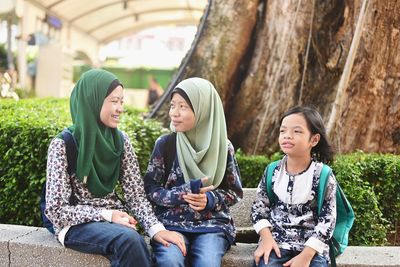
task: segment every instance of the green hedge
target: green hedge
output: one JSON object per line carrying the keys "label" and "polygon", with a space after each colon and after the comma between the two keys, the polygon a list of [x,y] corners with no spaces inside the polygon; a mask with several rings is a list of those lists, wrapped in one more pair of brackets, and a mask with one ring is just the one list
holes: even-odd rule
{"label": "green hedge", "polygon": [[[41,186],[45,180],[47,148],[52,138],[64,128],[70,124],[68,101],[56,99],[30,99],[17,102],[10,100],[0,100],[0,223],[5,223],[29,225],[41,225],[38,205]],[[399,221],[400,195],[400,155],[386,155],[355,153],[354,154],[338,156],[332,165],[334,171],[339,182],[351,203],[356,214],[356,221],[350,237],[350,245],[385,245],[387,230],[394,230],[393,225]],[[137,154],[142,172],[146,170],[147,163],[156,138],[166,131],[155,121],[143,121],[138,111],[128,108],[122,119],[120,127],[129,135]],[[256,187],[267,164],[281,157],[279,153],[273,155],[269,158],[262,156],[246,156],[238,150],[237,158],[242,178],[243,187]]]}
{"label": "green hedge", "polygon": [[282,158],[282,153],[276,153],[270,156],[272,157],[267,157],[260,155],[251,156],[247,156],[242,153],[240,149],[235,152],[235,154],[240,169],[241,179],[243,187],[249,188],[253,188],[257,187],[260,181],[262,175],[267,165],[271,162]]}
{"label": "green hedge", "polygon": [[[41,186],[45,182],[47,153],[48,146],[52,138],[64,128],[71,124],[68,101],[56,99],[30,99],[17,102],[9,100],[0,100],[0,208],[0,223],[4,223],[28,225],[41,225],[40,213],[38,203],[39,203]],[[132,142],[138,157],[141,170],[145,171],[153,145],[157,137],[164,131],[160,124],[154,121],[145,121],[132,109],[127,108],[125,115],[122,120],[120,129],[125,130]]]}
{"label": "green hedge", "polygon": [[353,155],[344,155],[337,158],[334,162],[332,166],[337,179],[346,195],[354,210],[356,218],[353,228],[350,234],[350,244],[355,245],[365,245],[369,246],[386,244],[386,239],[388,222],[382,213],[382,205],[379,201],[370,183],[365,179],[365,175],[362,169],[358,168],[358,164],[352,161]]}
{"label": "green hedge", "polygon": [[363,181],[367,181],[371,184],[379,202],[379,207],[383,214],[385,219],[389,222],[389,231],[396,231],[396,227],[400,221],[400,157],[397,155],[385,155],[375,154],[355,153],[351,155],[338,157],[338,161],[346,161],[347,165],[351,166],[359,172],[359,174]]}

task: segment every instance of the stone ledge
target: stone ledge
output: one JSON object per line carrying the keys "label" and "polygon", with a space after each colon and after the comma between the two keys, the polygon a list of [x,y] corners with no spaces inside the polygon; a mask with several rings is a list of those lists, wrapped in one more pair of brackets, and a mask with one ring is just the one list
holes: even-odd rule
{"label": "stone ledge", "polygon": [[[109,262],[104,256],[86,254],[67,249],[61,246],[55,238],[44,228],[15,225],[10,225],[0,224],[0,267],[18,266],[19,267],[30,266],[79,267],[77,266],[97,267],[110,266]],[[256,248],[256,244],[251,242],[256,242],[258,237],[252,227],[250,216],[252,201],[255,197],[256,189],[252,188],[244,188],[244,193],[243,200],[231,208],[231,212],[237,228],[237,246],[232,246],[223,259],[222,267],[239,267],[252,266],[253,258],[253,254]],[[338,267],[400,267],[400,247],[348,247],[343,255],[336,259]]]}
{"label": "stone ledge", "polygon": [[[45,228],[13,225],[0,224],[0,267],[16,266],[20,267],[29,266],[33,266],[72,267],[77,266],[98,267],[109,266],[109,262],[105,257],[81,253],[62,247],[50,233],[49,234]],[[400,267],[400,247],[348,247],[343,255],[338,258],[337,261],[339,267]],[[223,262],[223,267],[243,267],[252,265],[252,256],[257,244],[251,244],[239,243],[232,247],[224,257]]]}
{"label": "stone ledge", "polygon": [[14,225],[8,225],[0,224],[0,267],[11,266],[19,267],[28,266],[57,266],[61,267],[74,266],[97,266],[101,267],[106,266],[110,266],[108,259],[102,256],[86,254],[78,252],[65,248],[44,228]]}

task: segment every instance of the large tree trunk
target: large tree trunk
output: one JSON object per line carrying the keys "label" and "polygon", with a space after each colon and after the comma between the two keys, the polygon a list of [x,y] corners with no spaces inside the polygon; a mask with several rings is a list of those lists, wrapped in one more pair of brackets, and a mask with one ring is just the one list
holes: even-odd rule
{"label": "large tree trunk", "polygon": [[[364,13],[360,12],[364,0],[331,0],[327,1],[303,0],[258,1],[254,0],[212,0],[202,21],[193,46],[181,66],[176,77],[169,87],[170,90],[182,79],[193,76],[204,77],[214,83],[224,102],[229,136],[235,145],[248,153],[266,153],[278,150],[277,141],[280,116],[290,107],[298,104],[315,106],[321,113],[326,122],[333,118],[330,131],[331,140],[342,153],[359,149],[370,152],[400,152],[400,53],[400,1],[394,0],[381,1],[369,0]],[[364,16],[363,24],[358,26],[361,31],[358,48],[354,49],[354,65],[349,65],[347,60],[360,14]],[[167,112],[168,96],[162,104],[153,111],[153,116],[160,117]],[[348,83],[339,83],[346,65],[348,70]]]}
{"label": "large tree trunk", "polygon": [[[227,107],[232,100],[232,98],[240,88],[240,84],[243,79],[242,72],[246,69],[248,64],[241,62],[246,60],[246,54],[251,46],[252,36],[257,20],[257,9],[259,0],[228,0],[216,2],[212,0],[209,4],[201,21],[194,41],[190,50],[183,61],[176,75],[171,82],[161,100],[152,111],[150,116],[160,118],[166,123],[168,120],[167,111],[169,104],[169,91],[173,89],[178,82],[186,78],[195,76],[205,78],[211,81],[217,89],[225,106],[225,112],[229,111]],[[247,59],[251,59],[251,54]]]}
{"label": "large tree trunk", "polygon": [[400,34],[400,1],[396,0],[380,1],[370,1],[366,14],[364,29],[347,90],[345,92],[344,102],[340,113],[340,117],[336,122],[334,133],[338,136],[339,144],[343,151],[351,151],[355,149],[361,149],[365,151],[400,153]]}

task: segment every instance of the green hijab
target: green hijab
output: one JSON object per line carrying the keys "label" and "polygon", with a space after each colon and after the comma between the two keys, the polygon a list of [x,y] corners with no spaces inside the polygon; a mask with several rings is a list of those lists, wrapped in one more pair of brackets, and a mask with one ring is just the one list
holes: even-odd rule
{"label": "green hijab", "polygon": [[[184,176],[185,181],[196,180],[205,177],[209,178],[207,182],[204,186],[213,185],[216,187],[220,185],[225,174],[227,161],[228,145],[225,117],[222,102],[214,86],[207,80],[200,78],[189,78],[179,83],[176,87],[184,91],[191,102],[195,116],[195,124],[194,128],[186,132],[177,132],[176,145],[178,160]],[[171,123],[171,130],[175,132],[174,128]]]}
{"label": "green hijab", "polygon": [[99,69],[92,69],[83,74],[73,89],[70,99],[70,108],[73,125],[69,128],[78,144],[78,151],[76,175],[78,180],[86,184],[89,191],[96,197],[103,197],[112,192],[118,180],[120,172],[120,163],[123,150],[123,139],[116,128],[110,128],[104,125],[100,120],[100,113],[105,97],[120,84],[115,75],[107,71]]}

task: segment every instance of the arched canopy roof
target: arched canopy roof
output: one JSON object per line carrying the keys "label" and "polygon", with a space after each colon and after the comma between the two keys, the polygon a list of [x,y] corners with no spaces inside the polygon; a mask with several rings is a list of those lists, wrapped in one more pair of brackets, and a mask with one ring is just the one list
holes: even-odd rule
{"label": "arched canopy roof", "polygon": [[96,39],[100,43],[106,43],[145,28],[162,25],[197,24],[203,13],[207,0],[26,0],[45,9],[48,14],[61,20],[62,27],[69,26],[76,28]]}

